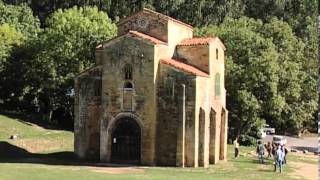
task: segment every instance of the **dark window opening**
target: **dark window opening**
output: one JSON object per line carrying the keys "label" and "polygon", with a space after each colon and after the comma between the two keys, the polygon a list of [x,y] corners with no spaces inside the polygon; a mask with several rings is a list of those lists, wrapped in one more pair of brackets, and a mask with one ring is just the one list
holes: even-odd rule
{"label": "dark window opening", "polygon": [[101,82],[100,81],[96,81],[94,84],[94,96],[100,96],[101,94]]}
{"label": "dark window opening", "polygon": [[130,82],[125,82],[124,87],[124,88],[128,89],[132,89],[133,87],[132,83]]}
{"label": "dark window opening", "polygon": [[219,51],[220,50],[216,49],[216,60],[220,59],[219,58]]}
{"label": "dark window opening", "polygon": [[124,67],[124,71],[125,77],[123,77],[127,80],[132,80],[132,66],[130,64],[126,64]]}

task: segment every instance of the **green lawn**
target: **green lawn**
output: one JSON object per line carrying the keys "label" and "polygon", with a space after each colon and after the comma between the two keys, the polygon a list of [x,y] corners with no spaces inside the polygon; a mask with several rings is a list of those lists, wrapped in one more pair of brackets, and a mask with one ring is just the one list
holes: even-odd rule
{"label": "green lawn", "polygon": [[[49,130],[17,119],[13,119],[7,116],[0,115],[0,180],[18,180],[22,179],[33,180],[41,179],[52,180],[56,179],[60,180],[64,179],[81,180],[96,180],[103,179],[112,180],[135,179],[139,180],[144,179],[160,180],[181,179],[186,180],[229,179],[264,180],[303,179],[302,177],[292,174],[295,170],[296,166],[290,165],[284,167],[284,173],[281,174],[273,172],[272,160],[267,160],[266,164],[262,165],[257,163],[256,156],[253,154],[255,147],[241,147],[241,156],[237,159],[232,158],[232,146],[228,146],[228,162],[221,162],[216,165],[212,165],[208,168],[185,168],[163,167],[139,167],[135,168],[121,167],[114,167],[112,172],[122,172],[119,174],[110,174],[110,168],[94,166],[94,163],[86,163],[78,161],[72,156],[73,144],[73,133],[68,131],[54,130]],[[312,158],[308,159],[292,155],[287,158],[289,162],[302,162],[314,165],[318,162]],[[13,134],[18,134],[18,140],[11,140],[7,139]]]}

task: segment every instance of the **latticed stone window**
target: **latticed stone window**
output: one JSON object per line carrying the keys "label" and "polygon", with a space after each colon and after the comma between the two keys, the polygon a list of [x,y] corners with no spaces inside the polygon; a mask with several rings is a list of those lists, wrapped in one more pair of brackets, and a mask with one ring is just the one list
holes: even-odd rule
{"label": "latticed stone window", "polygon": [[123,94],[123,110],[128,111],[132,111],[133,103],[133,84],[130,82],[126,82],[124,83]]}
{"label": "latticed stone window", "polygon": [[220,73],[216,73],[215,76],[215,96],[218,97],[221,95],[221,91],[220,78]]}
{"label": "latticed stone window", "polygon": [[219,58],[219,51],[217,47],[216,49],[216,60],[220,59]]}
{"label": "latticed stone window", "polygon": [[132,66],[130,64],[126,64],[124,67],[124,79],[127,80],[132,80]]}
{"label": "latticed stone window", "polygon": [[172,97],[174,97],[174,93],[175,79],[173,77],[169,76],[165,78],[164,79],[164,87],[166,91],[166,95]]}
{"label": "latticed stone window", "polygon": [[94,96],[100,96],[101,94],[101,82],[99,81],[95,81],[94,86]]}

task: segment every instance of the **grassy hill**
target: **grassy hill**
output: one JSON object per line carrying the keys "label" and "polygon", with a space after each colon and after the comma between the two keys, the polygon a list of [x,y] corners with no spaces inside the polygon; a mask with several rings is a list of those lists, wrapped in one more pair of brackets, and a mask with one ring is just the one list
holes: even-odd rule
{"label": "grassy hill", "polygon": [[[23,119],[10,116],[0,115],[0,180],[8,180],[25,179],[29,180],[46,179],[53,180],[57,179],[92,180],[106,179],[110,180],[139,179],[165,180],[176,179],[191,180],[195,179],[199,180],[216,179],[214,180],[236,179],[257,180],[270,179],[274,180],[281,179],[307,179],[309,175],[317,172],[304,172],[310,170],[317,169],[317,157],[312,155],[308,156],[297,155],[290,153],[288,159],[289,164],[284,169],[284,173],[281,174],[273,172],[273,168],[272,159],[267,160],[266,164],[262,165],[257,163],[257,159],[254,153],[254,147],[241,147],[240,151],[241,155],[238,159],[232,158],[232,146],[228,146],[228,154],[229,160],[226,162],[221,162],[216,165],[212,165],[208,168],[187,168],[165,167],[125,167],[119,166],[105,167],[107,164],[83,162],[77,160],[73,155],[73,133],[69,131],[57,130],[53,128],[44,127],[28,122]],[[11,135],[18,135],[16,140],[9,139]]]}

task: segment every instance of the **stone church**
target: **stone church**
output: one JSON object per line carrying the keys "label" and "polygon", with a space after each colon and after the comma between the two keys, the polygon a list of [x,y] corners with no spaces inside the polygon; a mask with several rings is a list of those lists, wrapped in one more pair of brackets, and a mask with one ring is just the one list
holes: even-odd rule
{"label": "stone church", "polygon": [[118,22],[118,36],[101,44],[96,47],[96,64],[75,77],[75,153],[79,158],[92,159],[97,159],[102,162],[121,163],[130,163],[148,165],[192,167],[206,167],[210,164],[214,164],[221,160],[226,160],[227,144],[227,123],[226,94],[224,78],[225,61],[224,57],[225,47],[218,37],[193,38],[193,28],[189,25],[167,16],[147,9],[144,9]]}

